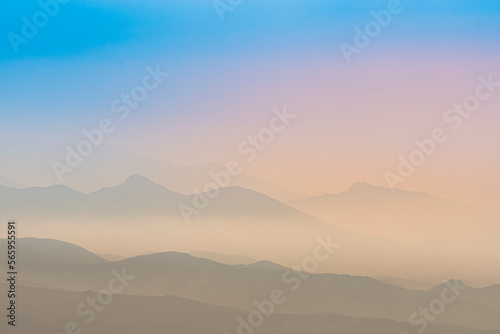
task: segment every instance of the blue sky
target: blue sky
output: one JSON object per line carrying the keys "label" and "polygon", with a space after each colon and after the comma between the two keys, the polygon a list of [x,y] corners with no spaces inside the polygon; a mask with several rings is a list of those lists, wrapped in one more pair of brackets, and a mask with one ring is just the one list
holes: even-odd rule
{"label": "blue sky", "polygon": [[[345,65],[338,47],[339,42],[352,40],[354,26],[361,26],[371,19],[369,11],[387,8],[387,1],[275,0],[260,0],[244,1],[232,12],[227,12],[225,21],[220,21],[211,1],[203,0],[124,0],[72,1],[60,7],[59,12],[27,45],[20,45],[20,52],[15,54],[6,36],[11,32],[20,34],[23,17],[30,17],[41,9],[37,1],[10,2],[5,4],[1,13],[0,44],[0,121],[21,120],[32,125],[69,122],[80,124],[102,115],[113,98],[127,89],[140,78],[146,66],[159,63],[186,82],[185,87],[195,86],[203,73],[223,82],[228,69],[245,71],[246,67],[256,63],[267,71],[276,58],[299,59],[315,53],[331,58],[332,64]],[[404,10],[383,33],[377,42],[391,50],[409,50],[414,53],[440,51],[450,47],[463,51],[474,49],[484,53],[497,48],[500,28],[500,5],[499,1],[457,0],[409,0],[401,2]],[[174,85],[170,89],[172,100],[187,98],[191,93]]]}
{"label": "blue sky", "polygon": [[[110,103],[142,81],[147,66],[159,65],[171,75],[112,136],[106,137],[106,144],[126,147],[144,156],[168,160],[180,164],[197,164],[214,161],[224,163],[233,153],[238,141],[265,124],[273,107],[287,105],[301,115],[301,121],[285,140],[275,145],[261,165],[255,163],[249,173],[285,185],[294,183],[312,193],[334,192],[357,180],[381,184],[382,171],[393,167],[394,159],[439,122],[443,111],[472,92],[478,76],[492,74],[499,78],[500,1],[496,0],[401,0],[402,12],[392,18],[391,22],[351,64],[347,63],[339,47],[340,42],[353,42],[355,27],[362,27],[372,19],[371,11],[385,10],[389,1],[315,0],[244,0],[221,21],[211,0],[75,0],[60,6],[58,14],[16,53],[7,39],[10,33],[21,34],[24,16],[30,19],[41,10],[37,0],[4,3],[0,16],[0,144],[12,141],[61,146],[56,153],[64,155],[64,145],[74,145],[82,139],[82,129],[94,128],[102,118],[110,117]],[[484,187],[490,186],[490,170],[478,171],[487,168],[497,171],[500,160],[493,152],[498,152],[498,115],[495,101],[491,101],[470,123],[450,146],[450,154],[441,154],[448,171],[463,164],[460,159],[475,161],[474,175],[484,175]],[[470,181],[473,188],[479,181],[465,172],[459,176],[448,173],[447,186],[431,180],[441,196],[453,195],[457,178]],[[426,191],[428,186],[416,179],[408,188]],[[475,154],[480,150],[488,151],[481,162]],[[319,180],[316,185],[308,177],[312,170]],[[435,180],[441,180],[442,170],[438,165]],[[280,164],[286,164],[287,173],[281,173]],[[288,152],[289,156],[280,157],[279,152]],[[302,162],[314,167],[301,167]]]}

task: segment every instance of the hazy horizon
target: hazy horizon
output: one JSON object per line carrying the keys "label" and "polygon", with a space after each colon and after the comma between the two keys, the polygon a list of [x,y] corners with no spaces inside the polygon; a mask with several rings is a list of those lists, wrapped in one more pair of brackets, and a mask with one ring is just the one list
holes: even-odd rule
{"label": "hazy horizon", "polygon": [[70,333],[283,334],[500,334],[500,149],[500,74],[499,59],[500,3],[492,0],[285,0],[74,0],[32,0],[6,3],[0,14],[0,277],[2,333]]}

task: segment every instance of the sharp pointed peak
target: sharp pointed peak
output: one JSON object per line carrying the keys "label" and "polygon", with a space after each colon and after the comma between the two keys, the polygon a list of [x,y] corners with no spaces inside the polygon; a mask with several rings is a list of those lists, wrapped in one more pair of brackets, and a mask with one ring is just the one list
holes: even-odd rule
{"label": "sharp pointed peak", "polygon": [[142,184],[155,184],[155,183],[146,177],[139,174],[129,176],[125,181],[125,184],[135,184],[133,185]]}

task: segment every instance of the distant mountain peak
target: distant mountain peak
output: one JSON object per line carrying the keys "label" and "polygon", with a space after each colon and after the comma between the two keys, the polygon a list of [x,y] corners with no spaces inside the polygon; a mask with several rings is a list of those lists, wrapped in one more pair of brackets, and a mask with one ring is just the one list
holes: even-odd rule
{"label": "distant mountain peak", "polygon": [[0,186],[3,186],[11,188],[15,188],[19,189],[20,188],[24,188],[24,186],[16,182],[6,178],[0,175]]}
{"label": "distant mountain peak", "polygon": [[[382,186],[377,186],[364,182],[354,182],[348,190],[343,192],[337,195],[344,194],[353,194],[357,195],[364,194],[390,194],[394,191],[390,189]],[[399,189],[395,191],[399,192]]]}
{"label": "distant mountain peak", "polygon": [[441,284],[438,285],[430,290],[428,291],[434,291],[432,292],[440,291],[444,288],[445,288],[451,285],[452,286],[462,286],[466,288],[470,288],[469,286],[465,284],[462,280],[456,279],[450,279]]}
{"label": "distant mountain peak", "polygon": [[246,265],[242,265],[241,267],[254,268],[266,269],[270,269],[277,270],[275,269],[282,270],[288,269],[288,268],[267,260],[264,260]]}
{"label": "distant mountain peak", "polygon": [[146,177],[143,176],[139,174],[136,174],[131,176],[126,179],[125,184],[132,185],[155,185],[155,183]]}
{"label": "distant mountain peak", "polygon": [[375,189],[382,189],[385,187],[381,187],[375,186],[366,182],[354,182],[351,186],[349,190],[356,190]]}
{"label": "distant mountain peak", "polygon": [[443,284],[458,284],[469,287],[465,284],[465,282],[459,279],[451,279],[447,281]]}

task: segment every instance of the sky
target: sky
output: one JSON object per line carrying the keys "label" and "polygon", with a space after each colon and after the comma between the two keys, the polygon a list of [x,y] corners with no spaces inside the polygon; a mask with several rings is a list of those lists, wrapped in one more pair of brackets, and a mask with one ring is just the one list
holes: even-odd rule
{"label": "sky", "polygon": [[[446,110],[475,92],[479,76],[500,78],[499,58],[500,2],[491,0],[408,0],[400,2],[399,10],[371,41],[347,62],[340,43],[354,44],[356,26],[363,30],[374,19],[372,12],[387,11],[390,1],[262,0],[243,1],[220,17],[211,0],[95,0],[91,1],[70,1],[55,8],[52,1],[27,1],[5,4],[0,16],[0,143],[19,141],[30,144],[73,145],[82,139],[82,130],[96,127],[103,118],[117,118],[111,107],[114,100],[142,83],[148,68],[159,67],[170,74],[124,121],[117,121],[117,130],[105,138],[105,144],[126,147],[140,155],[179,164],[224,163],[235,157],[238,144],[267,125],[273,116],[272,109],[285,107],[298,117],[252,162],[245,167],[245,171],[306,196],[340,192],[357,180],[387,186],[385,172],[398,169],[398,156],[408,156],[415,148],[415,140],[427,139],[435,128],[445,128],[448,138],[425,163],[398,187],[473,203],[484,203],[499,198],[499,117],[500,88],[454,131],[442,119]],[[11,43],[13,33],[22,37],[24,22],[35,20],[45,3],[53,13],[34,35],[15,47]]]}

